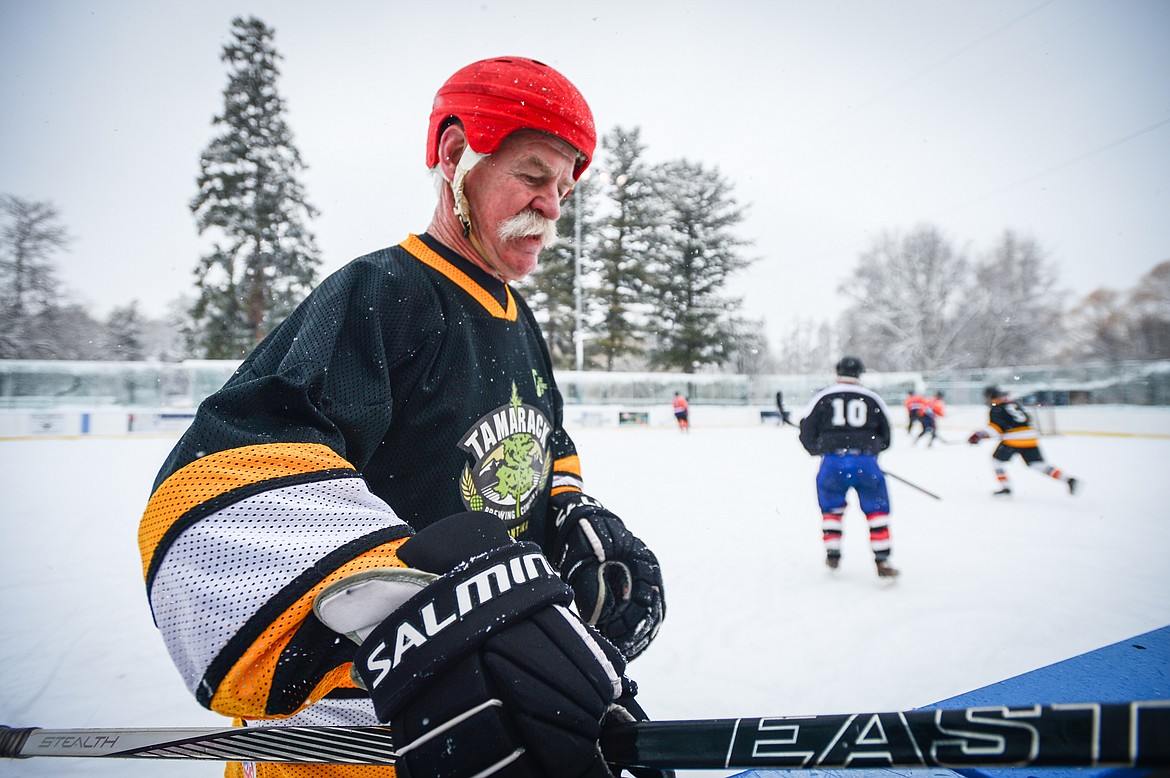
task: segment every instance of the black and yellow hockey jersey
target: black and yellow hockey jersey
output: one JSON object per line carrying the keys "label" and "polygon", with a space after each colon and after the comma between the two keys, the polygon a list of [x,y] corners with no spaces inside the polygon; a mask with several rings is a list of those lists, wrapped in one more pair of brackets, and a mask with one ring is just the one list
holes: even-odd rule
{"label": "black and yellow hockey jersey", "polygon": [[395,550],[411,532],[450,514],[470,509],[490,511],[504,519],[513,535],[547,547],[550,540],[549,495],[556,491],[581,489],[580,468],[573,443],[562,428],[562,404],[545,344],[531,311],[513,290],[424,234],[352,262],[326,280],[258,346],[224,387],[207,398],[158,475],[138,534],[153,617],[189,688],[204,706],[240,719],[281,718],[298,725],[375,723],[371,703],[348,679],[353,647],[310,617],[313,598],[324,586],[359,570],[399,565]]}
{"label": "black and yellow hockey jersey", "polygon": [[1003,444],[1013,448],[1036,448],[1039,444],[1037,433],[1031,425],[1031,418],[1019,403],[1005,398],[994,402],[990,407],[988,424],[986,431],[991,435],[998,436]]}

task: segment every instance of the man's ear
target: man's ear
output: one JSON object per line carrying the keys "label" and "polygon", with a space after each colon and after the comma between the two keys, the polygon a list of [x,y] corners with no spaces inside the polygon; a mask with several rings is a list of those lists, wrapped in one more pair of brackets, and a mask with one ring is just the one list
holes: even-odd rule
{"label": "man's ear", "polygon": [[445,180],[451,182],[453,178],[455,169],[467,144],[466,135],[461,124],[456,121],[446,127],[442,132],[438,144],[439,167]]}

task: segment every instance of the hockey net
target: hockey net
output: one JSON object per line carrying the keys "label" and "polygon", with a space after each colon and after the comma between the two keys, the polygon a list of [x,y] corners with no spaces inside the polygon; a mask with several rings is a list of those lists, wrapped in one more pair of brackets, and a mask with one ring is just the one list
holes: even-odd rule
{"label": "hockey net", "polygon": [[1041,436],[1051,436],[1059,434],[1057,423],[1055,406],[1044,404],[1025,404],[1025,409],[1031,418],[1033,426]]}

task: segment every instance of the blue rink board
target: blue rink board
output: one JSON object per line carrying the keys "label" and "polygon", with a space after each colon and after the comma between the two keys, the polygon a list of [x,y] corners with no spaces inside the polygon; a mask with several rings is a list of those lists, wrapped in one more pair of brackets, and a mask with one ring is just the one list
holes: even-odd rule
{"label": "blue rink board", "polygon": [[[923,707],[927,709],[998,705],[1016,706],[1081,702],[1121,702],[1170,698],[1170,630],[1168,626],[1067,660]],[[1095,778],[1102,776],[1113,778],[1134,778],[1153,775],[1155,771],[1146,769],[1056,767],[1052,768],[1000,768],[949,770],[941,768],[853,770],[755,770],[737,774],[736,778],[894,778],[900,776],[943,778],[1024,778],[1029,775],[1044,778]]]}

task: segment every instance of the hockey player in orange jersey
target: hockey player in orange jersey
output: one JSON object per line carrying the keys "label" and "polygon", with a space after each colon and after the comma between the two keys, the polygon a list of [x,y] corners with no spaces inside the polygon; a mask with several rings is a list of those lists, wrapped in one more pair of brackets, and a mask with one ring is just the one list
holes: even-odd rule
{"label": "hockey player in orange jersey", "polygon": [[672,402],[673,413],[676,419],[679,429],[684,432],[689,432],[689,408],[687,399],[680,392],[675,392]]}
{"label": "hockey player in orange jersey", "polygon": [[935,439],[939,437],[937,431],[938,419],[945,415],[945,404],[942,391],[937,391],[932,397],[922,399],[922,403],[919,418],[922,428],[919,434],[914,440],[915,444],[924,437],[929,436],[928,447],[933,445]]}
{"label": "hockey player in orange jersey", "polygon": [[915,423],[921,423],[921,415],[923,411],[925,401],[923,397],[914,390],[907,397],[904,403],[908,415],[907,428],[907,433],[912,432]]}

